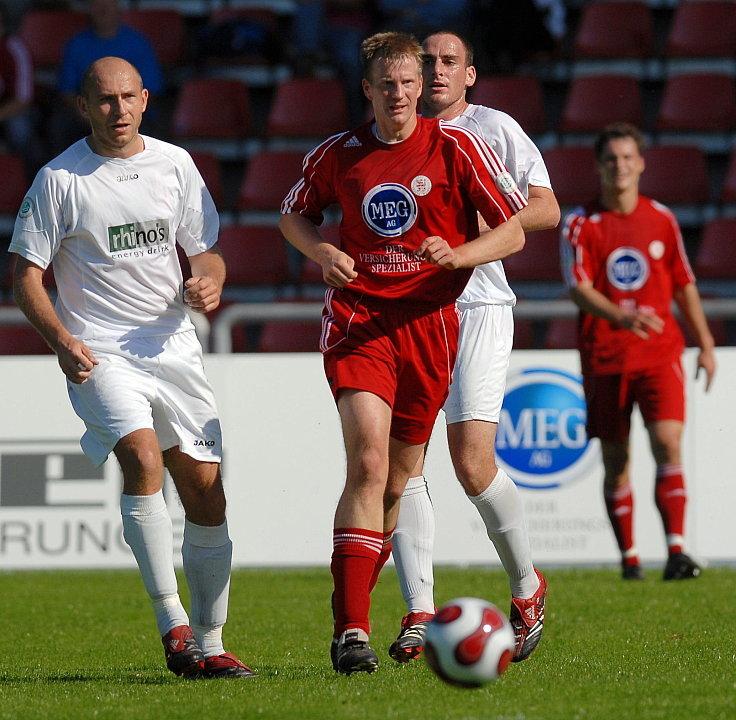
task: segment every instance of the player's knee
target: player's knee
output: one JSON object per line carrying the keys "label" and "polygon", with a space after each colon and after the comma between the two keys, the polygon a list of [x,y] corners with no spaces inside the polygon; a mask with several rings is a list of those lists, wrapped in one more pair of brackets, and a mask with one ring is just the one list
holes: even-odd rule
{"label": "player's knee", "polygon": [[348,475],[350,479],[363,485],[380,485],[382,489],[385,487],[388,470],[388,459],[379,450],[372,448],[366,448],[349,461],[348,466]]}

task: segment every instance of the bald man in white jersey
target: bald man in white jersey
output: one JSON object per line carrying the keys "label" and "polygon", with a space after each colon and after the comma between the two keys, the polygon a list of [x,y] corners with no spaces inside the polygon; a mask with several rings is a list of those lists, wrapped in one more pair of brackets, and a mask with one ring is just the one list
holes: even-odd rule
{"label": "bald man in white jersey", "polygon": [[[222,630],[227,614],[232,548],[225,516],[225,499],[220,472],[222,438],[215,400],[203,370],[202,351],[186,308],[205,314],[218,306],[226,268],[217,246],[219,223],[214,203],[187,151],[137,132],[149,98],[137,69],[121,58],[107,57],[94,62],[86,72],[78,103],[92,131],[41,169],[21,205],[9,250],[18,255],[14,277],[15,301],[58,357],[74,410],[87,426],[80,445],[91,461],[99,466],[114,452],[124,474],[121,507],[124,537],[134,554],[153,607],[169,670],[186,678],[212,677],[247,678],[254,672],[222,646]],[[172,525],[162,493],[164,466],[171,473],[186,514],[182,552],[191,598],[191,622],[180,601],[174,569]],[[52,261],[58,296],[55,307],[42,286],[42,274]],[[188,256],[193,277],[184,283],[175,248],[178,242]]]}
{"label": "bald man in white jersey", "polygon": [[[547,583],[543,575],[533,566],[520,496],[511,478],[495,464],[494,445],[513,339],[513,307],[516,301],[500,260],[477,267],[457,304],[461,323],[458,355],[454,368],[452,385],[445,406],[448,442],[456,475],[471,502],[476,506],[509,577],[512,598],[510,618],[517,639],[513,661],[526,660],[541,639]],[[422,97],[424,114],[470,129],[485,139],[510,171],[506,180],[528,197],[528,205],[517,214],[525,232],[555,227],[561,216],[541,154],[516,121],[504,112],[466,102],[466,91],[477,79],[470,44],[456,33],[441,31],[428,36],[424,42],[424,87]],[[397,662],[407,662],[423,652],[426,626],[434,614],[432,555],[434,532],[434,513],[423,473],[423,456],[402,494],[398,516],[386,514],[385,532],[395,527],[392,543],[397,572],[408,612],[402,620],[399,635],[388,651]],[[399,489],[387,488],[387,507],[393,504]]]}

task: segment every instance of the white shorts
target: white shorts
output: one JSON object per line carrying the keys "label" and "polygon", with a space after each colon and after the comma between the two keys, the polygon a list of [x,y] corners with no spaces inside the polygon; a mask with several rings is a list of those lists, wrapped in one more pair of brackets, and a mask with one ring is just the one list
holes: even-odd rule
{"label": "white shorts", "polygon": [[87,429],[80,442],[82,449],[94,465],[101,466],[121,438],[136,430],[147,428],[155,430],[162,451],[177,446],[190,457],[207,462],[220,462],[222,454],[222,435],[214,396],[204,373],[201,345],[192,330],[168,336],[156,336],[134,339],[123,343],[87,342],[99,362],[86,382],[79,384],[67,383],[69,396],[75,412],[85,423]]}
{"label": "white shorts", "polygon": [[506,378],[513,341],[513,311],[510,305],[484,305],[458,306],[460,321],[459,346],[448,397],[444,406],[447,424],[476,420],[498,423],[506,385]]}

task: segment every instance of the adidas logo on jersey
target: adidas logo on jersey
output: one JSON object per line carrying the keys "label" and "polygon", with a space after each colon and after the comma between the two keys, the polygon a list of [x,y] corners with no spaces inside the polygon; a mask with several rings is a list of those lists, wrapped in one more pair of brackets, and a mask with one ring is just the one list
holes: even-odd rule
{"label": "adidas logo on jersey", "polygon": [[354,147],[362,147],[362,143],[359,141],[355,135],[353,135],[349,140],[344,143],[343,147],[347,148]]}

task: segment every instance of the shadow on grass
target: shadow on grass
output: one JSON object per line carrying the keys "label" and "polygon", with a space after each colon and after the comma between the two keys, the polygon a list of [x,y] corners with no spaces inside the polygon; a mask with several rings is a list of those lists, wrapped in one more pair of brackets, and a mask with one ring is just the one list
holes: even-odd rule
{"label": "shadow on grass", "polygon": [[7,685],[67,684],[82,683],[94,683],[103,682],[108,685],[141,685],[162,686],[184,682],[190,682],[173,676],[148,674],[140,672],[125,672],[114,676],[109,673],[77,672],[56,672],[46,673],[34,671],[15,674],[7,673],[0,674],[0,685]]}

